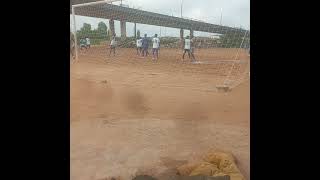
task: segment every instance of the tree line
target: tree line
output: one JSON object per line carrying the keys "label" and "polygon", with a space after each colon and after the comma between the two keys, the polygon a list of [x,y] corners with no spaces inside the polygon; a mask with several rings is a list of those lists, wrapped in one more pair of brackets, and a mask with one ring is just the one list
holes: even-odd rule
{"label": "tree line", "polygon": [[[91,45],[96,45],[101,43],[105,41],[109,41],[111,38],[112,34],[110,30],[105,23],[101,21],[101,22],[98,23],[98,27],[96,29],[92,29],[91,25],[87,23],[84,23],[82,27],[77,32],[77,42],[79,43],[81,38],[82,39],[87,37],[90,38]],[[242,47],[247,48],[243,46],[247,46],[250,42],[250,38],[248,34],[245,38],[243,33],[234,32],[232,33],[227,33],[220,36],[219,40],[216,40],[218,39],[213,40],[208,39],[207,44],[211,41],[216,47],[227,48],[237,48],[241,46],[242,41],[244,42],[243,43]],[[178,41],[174,38],[166,38],[162,40],[162,45],[175,43],[172,41]],[[125,40],[127,41],[131,41],[135,42],[135,37],[129,37]],[[140,38],[141,37],[140,32],[140,30],[137,30],[136,38]],[[133,47],[135,46],[135,43],[128,43],[128,46]]]}

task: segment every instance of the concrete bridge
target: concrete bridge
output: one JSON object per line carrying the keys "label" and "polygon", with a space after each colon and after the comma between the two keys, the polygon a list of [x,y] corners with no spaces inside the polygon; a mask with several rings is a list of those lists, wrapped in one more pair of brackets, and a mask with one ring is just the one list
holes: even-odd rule
{"label": "concrete bridge", "polygon": [[[114,33],[114,20],[120,21],[121,33],[121,37],[126,37],[126,22],[144,24],[167,27],[176,28],[180,29],[180,36],[183,37],[183,29],[190,30],[190,35],[193,36],[193,31],[199,31],[203,32],[223,34],[228,33],[237,33],[244,34],[246,30],[237,28],[234,28],[226,26],[222,26],[199,21],[192,20],[150,12],[131,8],[110,4],[105,3],[103,4],[96,4],[85,6],[75,7],[75,14],[83,16],[101,18],[105,19],[109,19],[109,26],[112,33]],[[71,5],[98,1],[96,0],[70,0],[70,13],[73,6]]]}

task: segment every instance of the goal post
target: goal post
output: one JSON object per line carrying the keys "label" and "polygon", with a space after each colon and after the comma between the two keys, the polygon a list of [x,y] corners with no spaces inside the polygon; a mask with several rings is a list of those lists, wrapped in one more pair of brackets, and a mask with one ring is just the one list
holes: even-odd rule
{"label": "goal post", "polygon": [[[207,71],[213,75],[209,82],[212,84],[212,89],[216,90],[216,86],[221,85],[233,88],[245,81],[247,76],[247,71],[250,71],[250,57],[249,53],[250,41],[250,30],[245,28],[222,25],[212,20],[210,23],[203,19],[197,19],[158,13],[156,9],[145,9],[130,7],[126,5],[116,5],[111,3],[120,0],[110,0],[108,1],[101,1],[72,5],[72,26],[76,43],[75,52],[76,60],[96,60],[102,62],[108,61],[116,58],[122,61],[135,61],[141,57],[152,59],[155,52],[159,57],[159,61],[190,63],[196,71]],[[158,50],[154,50],[153,41],[156,34],[160,41]],[[146,47],[140,47],[140,38],[144,39],[150,44]],[[111,37],[115,37],[115,51],[112,51],[111,41]],[[92,44],[87,48],[83,48],[86,41]]]}
{"label": "goal post", "polygon": [[[229,84],[226,82],[230,81],[230,78],[232,71],[233,70],[236,63],[235,61],[232,65],[232,66],[229,71],[226,78],[223,83],[224,86],[226,86]],[[235,58],[235,60],[237,60],[239,55],[239,51],[240,51],[244,44],[243,44],[247,36],[248,31],[246,31],[244,35],[241,43],[240,46],[237,51]]]}
{"label": "goal post", "polygon": [[78,57],[77,39],[76,19],[75,14],[76,16],[75,12],[75,8],[78,7],[80,7],[94,5],[110,3],[119,1],[121,0],[105,0],[101,1],[91,2],[87,3],[77,4],[72,5],[72,14],[74,33],[73,31],[74,35],[75,43],[75,57],[77,61],[79,60]]}
{"label": "goal post", "polygon": [[73,30],[74,42],[74,49],[75,47],[74,51],[76,60],[78,61],[78,55],[77,40],[77,35],[76,24],[75,11],[74,6],[72,6],[72,10],[73,24],[73,28],[74,32]]}

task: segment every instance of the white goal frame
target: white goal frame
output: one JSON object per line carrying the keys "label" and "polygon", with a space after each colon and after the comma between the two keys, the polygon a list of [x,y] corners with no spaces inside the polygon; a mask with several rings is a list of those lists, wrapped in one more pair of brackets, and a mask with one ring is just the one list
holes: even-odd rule
{"label": "white goal frame", "polygon": [[72,5],[72,10],[73,26],[75,46],[75,57],[78,62],[78,55],[77,40],[77,36],[76,23],[75,12],[75,8],[78,7],[93,5],[100,4],[105,4],[119,1],[121,0],[102,0],[104,1],[99,1],[87,3],[78,4]]}

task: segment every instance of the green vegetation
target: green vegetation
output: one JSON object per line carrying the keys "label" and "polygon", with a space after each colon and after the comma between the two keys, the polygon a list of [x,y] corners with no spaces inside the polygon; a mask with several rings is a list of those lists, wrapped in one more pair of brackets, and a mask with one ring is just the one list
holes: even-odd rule
{"label": "green vegetation", "polygon": [[[194,37],[194,46],[197,48],[238,48],[241,46],[242,40],[243,42],[242,48],[248,48],[250,40],[249,34],[248,33],[243,41],[243,39],[245,34],[237,32],[232,32],[221,35],[219,38],[199,37]],[[84,23],[80,30],[77,31],[77,41],[79,46],[80,39],[87,37],[90,38],[91,45],[98,45],[105,42],[110,40],[111,31],[104,22],[99,22],[97,29],[92,29],[91,24]],[[180,48],[181,46],[180,38],[176,37],[161,37],[160,39],[161,43],[161,47],[174,48]],[[116,40],[118,41],[118,46],[126,48],[136,48],[136,39],[133,37],[128,37],[123,40],[117,36]],[[148,37],[149,41],[149,46],[152,47],[151,41],[152,37]],[[140,34],[140,30],[137,30],[137,38],[141,37]]]}
{"label": "green vegetation", "polygon": [[77,41],[80,42],[80,39],[88,37],[89,38],[92,45],[96,45],[101,43],[107,40],[110,40],[110,35],[109,37],[110,32],[108,30],[107,25],[103,22],[99,22],[97,29],[92,29],[90,24],[84,23],[80,30],[77,31]]}

